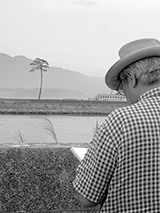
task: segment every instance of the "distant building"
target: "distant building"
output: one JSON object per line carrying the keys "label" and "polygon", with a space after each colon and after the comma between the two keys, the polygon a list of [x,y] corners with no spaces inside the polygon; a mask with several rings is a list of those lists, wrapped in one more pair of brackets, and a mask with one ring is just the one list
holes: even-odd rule
{"label": "distant building", "polygon": [[99,94],[93,98],[90,98],[90,100],[101,101],[113,101],[122,102],[126,102],[126,97],[121,95],[117,93],[115,94]]}

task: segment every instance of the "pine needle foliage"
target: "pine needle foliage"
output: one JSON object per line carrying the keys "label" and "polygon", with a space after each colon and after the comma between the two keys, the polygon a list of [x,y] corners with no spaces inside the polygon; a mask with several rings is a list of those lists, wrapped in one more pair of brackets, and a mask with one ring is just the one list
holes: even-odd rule
{"label": "pine needle foliage", "polygon": [[46,60],[39,58],[35,58],[37,59],[34,59],[32,63],[29,64],[32,66],[29,72],[34,72],[35,70],[39,70],[41,75],[41,79],[39,92],[38,99],[42,98],[41,97],[42,92],[43,78],[43,73],[48,71],[46,70],[49,68],[49,64]]}

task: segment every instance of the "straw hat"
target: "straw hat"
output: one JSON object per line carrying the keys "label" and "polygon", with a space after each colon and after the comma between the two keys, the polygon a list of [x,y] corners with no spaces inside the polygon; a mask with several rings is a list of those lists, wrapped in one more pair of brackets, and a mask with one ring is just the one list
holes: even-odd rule
{"label": "straw hat", "polygon": [[110,68],[106,74],[105,78],[105,82],[109,88],[113,89],[111,90],[116,90],[119,83],[118,76],[121,71],[126,67],[134,62],[135,62],[141,59],[154,56],[160,56],[160,41],[156,40],[158,39],[148,38],[144,38],[146,39],[141,39],[130,42],[121,47],[121,48],[119,51],[119,55],[120,59]]}

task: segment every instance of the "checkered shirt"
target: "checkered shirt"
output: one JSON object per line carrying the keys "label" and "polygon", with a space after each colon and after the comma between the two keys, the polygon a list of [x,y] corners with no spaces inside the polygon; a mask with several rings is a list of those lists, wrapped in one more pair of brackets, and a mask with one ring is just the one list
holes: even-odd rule
{"label": "checkered shirt", "polygon": [[103,124],[99,128],[90,144],[90,147],[77,169],[77,173],[73,185],[78,192],[91,201],[96,203],[100,203],[104,200],[100,213],[160,213],[160,87],[151,90],[143,94],[135,104],[114,110],[107,117]]}

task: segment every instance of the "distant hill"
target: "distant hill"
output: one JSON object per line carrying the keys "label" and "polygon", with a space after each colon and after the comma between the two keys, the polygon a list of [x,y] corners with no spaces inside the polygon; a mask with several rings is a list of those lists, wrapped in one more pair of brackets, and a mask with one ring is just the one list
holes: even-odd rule
{"label": "distant hill", "polygon": [[[86,94],[80,91],[68,90],[52,88],[46,89],[45,87],[42,92],[42,98],[49,99],[85,99],[87,98]],[[39,88],[28,89],[24,88],[0,88],[0,98],[13,98],[20,99],[18,98],[33,99],[37,99],[39,92]]]}
{"label": "distant hill", "polygon": [[[90,76],[84,75],[78,72],[65,69],[58,67],[50,67],[46,73],[44,73],[43,90],[42,94],[42,98],[85,98],[92,97],[100,93],[109,93],[110,90],[107,87],[104,82],[104,78]],[[31,98],[37,98],[38,94],[38,90],[40,82],[40,74],[38,70],[33,73],[29,73],[30,67],[31,69],[30,63],[34,60],[29,59],[24,56],[18,56],[12,57],[4,53],[0,53],[0,97],[4,97]]]}

